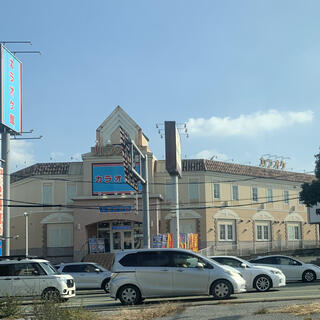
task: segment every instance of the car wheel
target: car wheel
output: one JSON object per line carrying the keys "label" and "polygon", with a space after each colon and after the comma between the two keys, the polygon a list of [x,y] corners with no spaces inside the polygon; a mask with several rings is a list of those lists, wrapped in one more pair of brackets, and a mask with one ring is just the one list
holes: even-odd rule
{"label": "car wheel", "polygon": [[211,289],[211,294],[213,295],[214,299],[218,299],[220,300],[229,298],[232,292],[232,286],[228,281],[224,280],[218,280],[212,284]]}
{"label": "car wheel", "polygon": [[108,283],[109,285],[110,278],[106,279],[102,282],[101,288],[107,293],[109,293],[109,288]]}
{"label": "car wheel", "polygon": [[41,296],[42,299],[45,300],[61,301],[61,297],[59,291],[57,289],[53,288],[48,288],[44,290]]}
{"label": "car wheel", "polygon": [[305,270],[302,276],[302,281],[307,282],[314,282],[312,281],[316,280],[316,275],[314,271],[310,270],[306,270],[306,272]]}
{"label": "car wheel", "polygon": [[130,285],[124,285],[120,290],[118,296],[120,300],[123,305],[133,305],[141,303],[141,295],[140,291],[136,286]]}
{"label": "car wheel", "polygon": [[272,282],[269,276],[265,275],[260,275],[256,277],[254,281],[254,287],[257,291],[262,292],[268,291],[272,286]]}

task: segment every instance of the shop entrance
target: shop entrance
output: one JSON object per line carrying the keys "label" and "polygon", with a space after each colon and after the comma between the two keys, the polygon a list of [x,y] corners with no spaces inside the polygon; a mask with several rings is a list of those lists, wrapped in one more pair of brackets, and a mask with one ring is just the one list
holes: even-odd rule
{"label": "shop entrance", "polygon": [[138,248],[142,248],[142,242],[143,238],[142,229],[142,224],[138,222],[126,221],[111,221],[109,222],[102,222],[97,224],[97,238],[104,238],[105,248],[105,252],[116,252],[121,250]]}
{"label": "shop entrance", "polygon": [[110,248],[112,252],[119,250],[126,249],[133,249],[134,241],[133,236],[133,232],[131,231],[127,231],[121,230],[123,231],[112,231],[111,236],[111,244],[110,242],[111,247],[112,248]]}

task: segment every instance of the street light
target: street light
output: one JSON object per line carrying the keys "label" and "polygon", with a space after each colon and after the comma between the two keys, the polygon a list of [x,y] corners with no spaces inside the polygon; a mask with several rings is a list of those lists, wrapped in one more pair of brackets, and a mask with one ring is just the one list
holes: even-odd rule
{"label": "street light", "polygon": [[28,241],[28,215],[30,215],[26,212],[24,212],[25,220],[25,255],[28,256],[28,248],[29,250],[28,246],[29,248]]}

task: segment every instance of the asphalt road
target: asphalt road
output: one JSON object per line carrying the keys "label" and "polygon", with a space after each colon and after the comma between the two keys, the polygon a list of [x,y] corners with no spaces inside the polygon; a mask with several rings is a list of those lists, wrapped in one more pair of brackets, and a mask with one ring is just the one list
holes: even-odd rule
{"label": "asphalt road", "polygon": [[[271,290],[265,293],[256,292],[256,291],[233,295],[231,299],[220,301],[215,300],[208,296],[194,297],[165,298],[157,299],[146,299],[142,305],[137,306],[137,308],[151,307],[160,303],[178,301],[187,306],[223,305],[226,304],[250,303],[254,302],[259,303],[277,302],[295,300],[299,300],[307,303],[320,298],[320,280],[313,283],[301,283],[303,282],[289,283],[284,287],[277,289]],[[113,311],[125,308],[118,300],[116,301],[112,299],[102,290],[78,290],[75,298],[70,299],[67,303],[68,306],[80,306],[98,311]]]}

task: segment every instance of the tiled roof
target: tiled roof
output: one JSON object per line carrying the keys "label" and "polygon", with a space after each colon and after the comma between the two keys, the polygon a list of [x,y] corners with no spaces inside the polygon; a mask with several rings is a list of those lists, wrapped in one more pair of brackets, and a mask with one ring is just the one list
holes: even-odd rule
{"label": "tiled roof", "polygon": [[315,179],[315,175],[306,174],[266,168],[224,162],[201,159],[189,159],[185,160],[182,160],[182,167],[183,171],[207,171],[223,173],[253,177],[262,178],[266,178],[283,180],[295,182],[310,182]]}
{"label": "tiled roof", "polygon": [[18,171],[11,174],[11,182],[16,182],[23,179],[33,176],[46,175],[66,175],[70,174],[70,166],[75,162],[60,162],[56,163],[39,163],[23,169]]}

